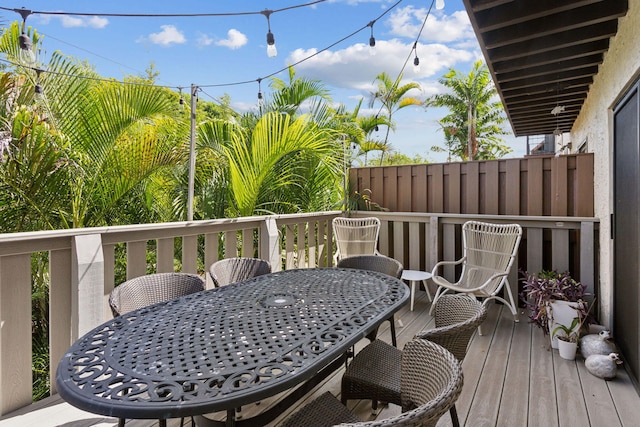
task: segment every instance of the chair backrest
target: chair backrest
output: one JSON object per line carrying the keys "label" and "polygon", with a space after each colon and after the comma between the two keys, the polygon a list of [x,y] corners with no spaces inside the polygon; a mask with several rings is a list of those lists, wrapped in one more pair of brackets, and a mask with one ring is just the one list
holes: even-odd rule
{"label": "chair backrest", "polygon": [[413,339],[405,345],[402,352],[401,371],[401,399],[403,412],[399,415],[384,419],[366,422],[347,424],[340,424],[340,427],[352,426],[363,427],[370,427],[393,426],[397,427],[416,426],[435,426],[438,420],[454,406],[462,390],[463,384],[463,376],[461,364],[451,353],[441,346],[427,340]]}
{"label": "chair backrest", "polygon": [[358,255],[345,258],[341,258],[337,263],[337,267],[367,270],[380,272],[397,278],[401,278],[403,270],[403,265],[398,261],[392,258],[382,255]]}
{"label": "chair backrest", "polygon": [[216,288],[265,274],[271,273],[271,266],[269,262],[265,260],[257,258],[237,257],[220,260],[215,262],[209,267],[209,272]]}
{"label": "chair backrest", "polygon": [[109,297],[109,304],[113,314],[115,317],[143,307],[177,298],[182,296],[201,291],[205,289],[205,282],[201,277],[195,274],[185,273],[158,273],[138,277],[128,280],[115,287]]}
{"label": "chair backrest", "polygon": [[476,330],[486,318],[487,314],[487,308],[479,301],[466,295],[458,294],[444,294],[436,302],[434,315],[435,321],[435,328],[418,333],[416,337],[434,342],[442,346],[448,350],[461,362],[464,360],[470,340]]}
{"label": "chair backrest", "polygon": [[[486,282],[495,274],[508,273],[513,265],[522,235],[522,227],[518,224],[497,224],[474,221],[468,221],[463,226],[464,263],[460,283],[470,287],[476,287]],[[482,291],[490,294],[500,287],[506,279],[506,275],[494,278],[491,283]]]}
{"label": "chair backrest", "polygon": [[380,226],[380,221],[377,217],[357,218],[336,217],[332,220],[332,224],[337,250],[337,260],[356,255],[366,255],[377,254],[377,248]]}

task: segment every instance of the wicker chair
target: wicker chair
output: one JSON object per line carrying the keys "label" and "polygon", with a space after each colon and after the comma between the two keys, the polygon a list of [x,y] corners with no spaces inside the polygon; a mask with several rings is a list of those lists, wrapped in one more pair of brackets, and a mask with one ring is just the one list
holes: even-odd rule
{"label": "wicker chair", "polygon": [[[403,265],[398,261],[392,258],[381,255],[359,255],[340,259],[337,264],[337,267],[367,270],[380,272],[400,279],[403,271]],[[393,315],[389,318],[392,341],[393,346],[397,346],[397,342],[394,317]],[[377,329],[367,337],[372,341],[374,340],[377,334]]]}
{"label": "wicker chair", "polygon": [[379,254],[377,248],[380,226],[380,221],[377,217],[357,218],[336,217],[331,221],[337,249],[336,256],[336,262],[343,258],[350,257],[356,255],[368,255]]}
{"label": "wicker chair", "polygon": [[448,351],[441,346],[427,340],[415,339],[406,344],[402,356],[401,365],[402,414],[390,418],[365,422],[357,422],[355,417],[328,392],[324,394],[294,414],[283,423],[283,427],[307,426],[312,427],[332,426],[341,423],[340,427],[352,426],[365,427],[390,426],[435,426],[438,420],[453,407],[461,392],[463,384],[463,375],[460,362]]}
{"label": "wicker chair", "polygon": [[[201,291],[205,290],[205,281],[198,275],[187,273],[157,273],[138,277],[128,280],[115,287],[109,297],[109,304],[114,317],[119,316],[128,312],[154,304],[166,301]],[[124,426],[125,419],[120,419],[118,426]],[[184,418],[180,421],[180,426],[183,426]],[[191,422],[193,427],[194,421],[192,417]]]}
{"label": "wicker chair", "polygon": [[[381,401],[401,405],[401,375],[399,367],[404,352],[380,340],[376,340],[357,354],[344,373],[342,380],[342,403],[349,399],[371,399],[373,403],[373,410],[377,409],[377,402]],[[421,331],[415,338],[430,340],[442,346],[451,352],[461,363],[464,359],[469,342],[474,332],[487,316],[487,309],[482,303],[465,295],[444,295],[439,300],[435,309],[435,329]],[[458,419],[454,405],[450,410],[453,424],[458,426]]]}
{"label": "wicker chair", "polygon": [[[507,278],[516,256],[522,235],[522,227],[517,224],[494,224],[475,221],[468,221],[462,226],[463,246],[463,257],[456,261],[440,261],[434,267],[432,273],[432,280],[438,287],[432,303],[431,311],[440,297],[449,291],[467,294],[476,298],[483,298],[485,303],[492,299],[497,299],[509,307],[516,322],[518,321],[517,310]],[[452,283],[439,274],[439,270],[445,266],[462,264],[462,269],[458,282]],[[508,301],[499,295],[501,289],[506,289]]]}
{"label": "wicker chair", "polygon": [[198,275],[186,273],[158,273],[138,277],[128,280],[115,287],[109,297],[109,304],[114,317],[121,315],[133,310],[157,303],[166,301],[186,295],[204,290],[205,286],[204,280]]}
{"label": "wicker chair", "polygon": [[221,260],[215,262],[210,266],[209,271],[211,277],[216,287],[223,286],[265,274],[271,273],[271,266],[269,262],[265,260],[257,258],[239,257],[234,257]]}

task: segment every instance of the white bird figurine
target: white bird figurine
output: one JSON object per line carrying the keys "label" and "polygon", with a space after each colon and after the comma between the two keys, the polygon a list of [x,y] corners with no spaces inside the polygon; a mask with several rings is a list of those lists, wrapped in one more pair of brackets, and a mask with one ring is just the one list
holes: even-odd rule
{"label": "white bird figurine", "polygon": [[617,351],[614,343],[610,341],[610,333],[608,330],[604,330],[596,334],[592,334],[586,335],[580,339],[580,349],[582,356],[586,359],[590,356],[595,354],[604,355],[608,355]]}
{"label": "white bird figurine", "polygon": [[608,355],[603,355],[595,354],[588,357],[585,362],[586,369],[593,375],[606,380],[610,380],[616,377],[617,369],[617,365],[622,363],[617,353],[611,353]]}

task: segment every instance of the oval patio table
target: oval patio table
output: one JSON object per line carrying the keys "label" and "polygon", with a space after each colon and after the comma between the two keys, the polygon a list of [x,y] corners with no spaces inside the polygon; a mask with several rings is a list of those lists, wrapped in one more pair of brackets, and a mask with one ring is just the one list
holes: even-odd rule
{"label": "oval patio table", "polygon": [[[227,411],[226,425],[263,425],[270,421],[343,363],[346,352],[408,301],[409,288],[399,279],[372,271],[333,268],[313,268],[281,271],[219,288],[204,291],[130,312],[106,322],[89,332],[72,345],[59,363],[56,375],[57,389],[63,399],[76,407],[93,413],[125,419],[168,419]],[[234,420],[235,409],[295,387],[295,391],[272,408],[253,418]]]}

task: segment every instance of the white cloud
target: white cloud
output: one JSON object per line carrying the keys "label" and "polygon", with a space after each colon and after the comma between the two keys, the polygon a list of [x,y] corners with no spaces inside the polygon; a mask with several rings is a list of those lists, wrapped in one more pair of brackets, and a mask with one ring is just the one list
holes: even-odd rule
{"label": "white cloud", "polygon": [[[476,38],[470,23],[467,13],[464,11],[457,11],[449,15],[445,15],[433,12],[433,9],[431,15],[427,18],[425,26],[420,37],[420,42],[439,42],[443,43],[458,42],[465,40],[471,40],[477,45]],[[392,11],[390,18],[385,23],[390,29],[389,31],[392,36],[415,38],[418,36],[428,9],[422,8],[416,8],[412,6],[409,6]]]}
{"label": "white cloud", "polygon": [[243,46],[247,44],[248,40],[247,36],[239,31],[235,29],[230,29],[227,33],[227,39],[223,39],[215,42],[216,45],[226,47],[233,50],[238,49]]}
{"label": "white cloud", "polygon": [[205,34],[200,34],[198,37],[196,42],[199,47],[205,47],[210,45],[215,41],[212,38]]}
{"label": "white cloud", "polygon": [[[318,79],[328,85],[340,88],[355,89],[367,94],[375,87],[374,81],[377,75],[384,71],[393,78],[398,75],[414,43],[406,43],[396,39],[391,40],[378,40],[376,44],[376,56],[371,56],[369,52],[369,46],[362,43],[355,44],[341,50],[323,52],[295,66],[297,71],[311,78]],[[447,69],[461,62],[469,62],[475,58],[472,51],[451,48],[443,44],[420,45],[418,53],[421,66],[418,75],[413,72],[412,57],[404,71],[404,79],[408,80],[428,83],[429,79],[433,80]],[[295,63],[317,52],[315,49],[296,49],[287,59],[287,63]],[[434,91],[430,87],[429,92]]]}
{"label": "white cloud", "polygon": [[148,39],[151,43],[158,44],[165,46],[169,46],[173,44],[184,44],[186,41],[184,34],[180,31],[173,25],[162,25],[161,27],[162,31],[158,33],[153,33],[148,36]]}
{"label": "white cloud", "polygon": [[83,17],[64,15],[54,16],[59,19],[63,27],[68,28],[90,28],[101,29],[106,27],[109,23],[108,19],[103,17],[94,16],[90,17]]}

